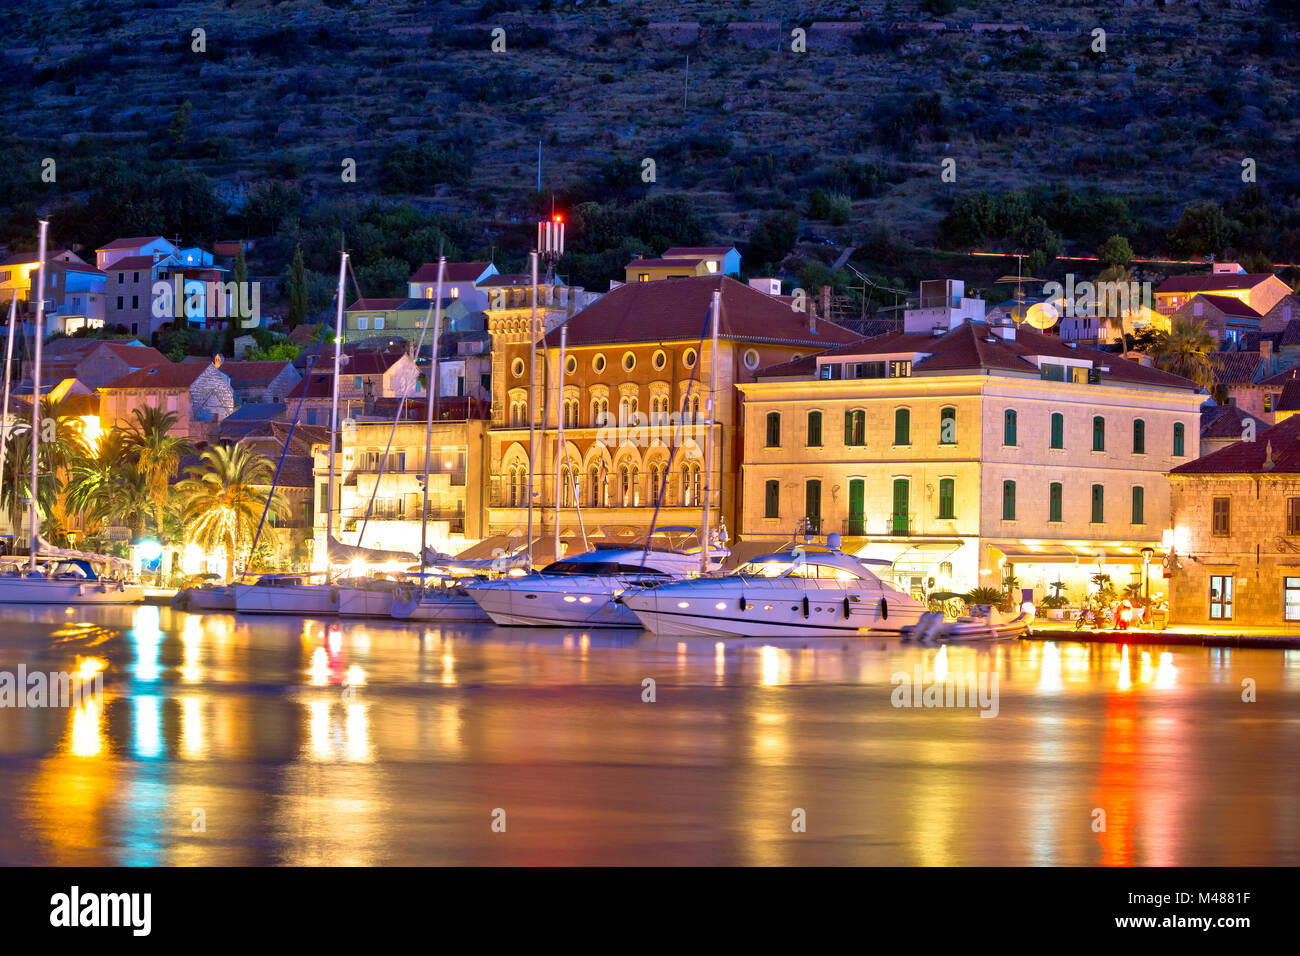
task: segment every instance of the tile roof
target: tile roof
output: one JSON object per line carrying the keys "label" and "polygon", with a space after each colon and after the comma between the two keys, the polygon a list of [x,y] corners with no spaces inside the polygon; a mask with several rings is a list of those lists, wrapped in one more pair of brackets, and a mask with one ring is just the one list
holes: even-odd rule
{"label": "tile roof", "polygon": [[206,364],[182,362],[178,363],[164,362],[163,364],[138,370],[102,386],[105,389],[189,388],[212,364]]}
{"label": "tile roof", "polygon": [[1240,439],[1244,432],[1245,423],[1252,420],[1255,424],[1256,435],[1270,427],[1268,422],[1246,413],[1233,404],[1202,407],[1200,435],[1203,439],[1226,438]]}
{"label": "tile roof", "polygon": [[[493,275],[477,283],[478,287],[508,287],[531,286],[532,280],[530,274],[518,273],[520,274],[499,274]],[[539,275],[539,289],[546,284]]]}
{"label": "tile roof", "polygon": [[864,356],[906,353],[923,354],[912,366],[913,375],[933,372],[970,371],[993,368],[1039,374],[1039,368],[1028,357],[1063,358],[1092,361],[1095,366],[1110,369],[1103,377],[1111,381],[1198,390],[1199,386],[1179,376],[1081,344],[1073,349],[1057,337],[1022,327],[1017,330],[1015,341],[1007,341],[993,334],[991,327],[977,323],[965,323],[940,336],[918,333],[892,333],[864,339],[795,361],[767,367],[758,372],[759,378],[798,377],[813,373],[819,358],[841,355]]}
{"label": "tile roof", "polygon": [[165,238],[161,236],[155,235],[156,236],[132,237],[120,238],[112,241],[104,246],[98,247],[96,251],[123,248],[137,248],[148,243]]}
{"label": "tile roof", "polygon": [[345,311],[371,310],[390,310],[399,308],[409,299],[404,298],[359,298],[350,305],[346,307]]}
{"label": "tile roof", "polygon": [[247,403],[238,407],[223,420],[222,424],[229,422],[261,422],[281,419],[285,415],[287,407],[285,403],[266,402],[264,403]]}
{"label": "tile roof", "polygon": [[[787,303],[725,276],[702,276],[666,281],[629,283],[612,290],[568,320],[568,345],[575,346],[622,343],[697,340],[707,332],[713,292],[722,291],[719,337],[731,340],[788,344],[823,349],[857,340],[856,334],[828,320],[818,319],[814,329],[810,329],[809,314],[793,310]],[[545,336],[547,343],[558,344],[560,333],[558,326]]]}
{"label": "tile roof", "polygon": [[[1257,432],[1254,441],[1239,441],[1172,469],[1170,476],[1201,474],[1229,474],[1300,473],[1300,414],[1287,418],[1270,428]],[[1272,467],[1263,467],[1271,455]]]}
{"label": "tile roof", "polygon": [[1278,387],[1283,386],[1292,379],[1300,376],[1300,367],[1293,367],[1282,370],[1275,374],[1262,379],[1255,384],[1261,387]]}
{"label": "tile roof", "polygon": [[1263,358],[1258,352],[1238,351],[1209,353],[1209,358],[1214,374],[1216,382],[1221,385],[1252,385],[1263,369]]}
{"label": "tile roof", "polygon": [[704,261],[703,257],[690,258],[683,257],[677,258],[646,259],[642,258],[634,259],[628,262],[624,269],[637,267],[650,268],[685,268],[697,266],[699,262]]}
{"label": "tile roof", "polygon": [[[445,262],[444,277],[444,282],[475,282],[493,264],[485,262]],[[422,283],[436,283],[438,275],[438,263],[423,263],[410,277],[409,282]]]}
{"label": "tile roof", "polygon": [[1283,346],[1295,346],[1300,345],[1300,318],[1293,318],[1287,322],[1283,330],[1281,344]]}
{"label": "tile roof", "polygon": [[1198,295],[1197,300],[1209,303],[1226,315],[1237,317],[1258,319],[1262,317],[1260,313],[1233,295],[1207,294]]}
{"label": "tile roof", "polygon": [[1248,274],[1220,273],[1215,274],[1186,275],[1169,277],[1156,289],[1156,293],[1210,293],[1231,290],[1252,289],[1274,277],[1273,273]]}
{"label": "tile roof", "polygon": [[661,258],[665,259],[688,258],[698,259],[708,257],[723,256],[734,250],[734,246],[711,246],[709,247],[671,247],[663,252]]}
{"label": "tile roof", "polygon": [[319,372],[313,371],[310,375],[306,375],[291,389],[286,398],[292,400],[303,398],[327,398],[332,396],[333,378],[332,372]]}
{"label": "tile roof", "polygon": [[278,361],[239,361],[227,360],[222,363],[220,370],[229,377],[233,387],[243,387],[269,384],[287,368],[292,367],[292,363],[286,360]]}
{"label": "tile roof", "polygon": [[[155,263],[153,256],[129,256],[118,260],[106,266],[103,271],[106,273],[111,272],[151,269]],[[158,261],[160,262],[168,257],[164,256]]]}
{"label": "tile roof", "polygon": [[1274,407],[1274,411],[1300,411],[1300,379],[1291,379],[1284,386]]}

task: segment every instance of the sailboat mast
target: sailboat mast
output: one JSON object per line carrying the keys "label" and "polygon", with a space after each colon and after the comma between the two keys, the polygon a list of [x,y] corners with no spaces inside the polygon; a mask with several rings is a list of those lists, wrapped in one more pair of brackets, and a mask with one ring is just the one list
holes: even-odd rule
{"label": "sailboat mast", "polygon": [[528,413],[529,417],[529,464],[527,484],[527,552],[528,565],[531,570],[533,562],[533,515],[534,509],[533,494],[536,453],[536,348],[537,326],[538,270],[538,252],[533,250],[530,254],[531,266],[531,313],[529,335],[530,356],[529,367],[530,372]]}
{"label": "sailboat mast", "polygon": [[438,378],[439,368],[439,346],[441,330],[441,303],[446,256],[440,256],[436,291],[434,336],[429,384],[426,390],[426,440],[423,470],[423,492],[420,559],[421,587],[426,564],[427,528],[429,502],[430,462],[434,399],[439,390]]}
{"label": "sailboat mast", "polygon": [[7,450],[7,438],[9,429],[8,416],[10,397],[13,343],[15,332],[16,320],[17,295],[16,291],[11,301],[8,319],[8,329],[5,364],[3,376],[3,403],[0,407],[0,476],[3,476]]}
{"label": "sailboat mast", "polygon": [[341,368],[341,344],[343,324],[345,280],[348,257],[347,252],[341,252],[339,275],[336,297],[336,315],[334,353],[334,371],[332,383],[332,400],[330,422],[330,434],[328,460],[326,535],[325,545],[326,569],[327,579],[331,573],[330,547],[333,540],[333,529],[335,470],[335,446],[338,427],[338,402],[339,379]]}
{"label": "sailboat mast", "polygon": [[701,573],[707,573],[709,569],[710,508],[711,504],[715,424],[716,381],[719,366],[718,351],[718,331],[720,312],[720,291],[714,291],[712,299],[711,319],[712,333],[709,372],[709,394],[706,407],[708,416],[708,431],[706,437],[706,457],[702,503],[702,519],[700,540],[701,550]]}
{"label": "sailboat mast", "polygon": [[37,517],[39,467],[39,442],[42,406],[40,397],[42,352],[44,317],[44,300],[46,288],[46,249],[48,222],[43,220],[39,222],[37,301],[34,333],[33,362],[33,405],[30,447],[31,453],[31,478],[29,508],[30,540],[29,572],[35,573],[39,529]]}

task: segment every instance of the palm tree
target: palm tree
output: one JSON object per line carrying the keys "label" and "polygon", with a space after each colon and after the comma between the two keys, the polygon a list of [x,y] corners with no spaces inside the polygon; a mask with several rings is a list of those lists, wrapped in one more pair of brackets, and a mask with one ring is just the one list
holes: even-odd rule
{"label": "palm tree", "polygon": [[273,492],[267,488],[272,482],[274,468],[268,459],[243,445],[219,445],[202,453],[200,465],[187,469],[190,477],[179,483],[178,490],[182,493],[185,536],[208,551],[223,547],[226,554],[226,581],[233,581],[236,554],[252,547],[255,532],[269,503],[270,513],[280,516],[287,512],[287,504],[278,492]]}
{"label": "palm tree", "polygon": [[68,460],[65,493],[65,504],[68,510],[81,516],[84,524],[88,527],[102,522],[123,482],[129,481],[128,471],[135,471],[125,448],[123,433],[117,429],[104,434],[97,443],[81,437],[75,444]]}
{"label": "palm tree", "polygon": [[[61,473],[65,474],[68,463],[77,446],[78,435],[71,425],[71,419],[62,411],[61,404],[46,397],[42,401],[42,425],[39,447],[40,463],[37,504],[38,515],[43,520],[54,519],[64,525],[64,517],[61,513],[59,489]],[[15,532],[21,527],[30,492],[31,454],[31,422],[16,422],[12,425],[6,445],[4,472],[0,477],[0,506],[4,509]]]}
{"label": "palm tree", "polygon": [[165,543],[165,515],[172,478],[177,474],[181,458],[194,452],[193,446],[186,440],[171,434],[178,421],[178,415],[155,406],[133,409],[134,421],[128,426],[124,439],[126,449],[134,459],[136,467],[146,481],[160,543]]}
{"label": "palm tree", "polygon": [[1160,333],[1154,338],[1152,356],[1155,366],[1163,370],[1187,378],[1209,391],[1215,386],[1214,370],[1208,355],[1214,350],[1213,340],[1203,326],[1184,319],[1173,322],[1169,334]]}

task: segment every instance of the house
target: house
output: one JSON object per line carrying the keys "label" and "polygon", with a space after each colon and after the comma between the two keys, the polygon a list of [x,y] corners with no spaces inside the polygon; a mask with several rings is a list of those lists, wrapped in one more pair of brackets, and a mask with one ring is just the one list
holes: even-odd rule
{"label": "house", "polygon": [[[488,306],[486,293],[478,288],[478,284],[499,273],[497,269],[491,262],[448,262],[444,264],[443,285],[443,297],[460,300],[469,312],[481,311]],[[431,300],[437,293],[439,263],[424,263],[408,280],[408,299]]]}
{"label": "house", "polygon": [[220,370],[219,360],[208,363],[192,362],[164,363],[130,373],[99,388],[101,422],[105,428],[125,427],[134,421],[133,410],[147,406],[159,407],[177,415],[177,422],[173,433],[192,441],[206,441],[215,433],[216,424],[233,410],[234,402],[230,381]]}
{"label": "house", "polygon": [[1192,296],[1170,314],[1170,322],[1187,321],[1194,325],[1203,327],[1220,347],[1227,349],[1245,348],[1248,338],[1260,335],[1262,314],[1245,301],[1235,295],[1214,293],[1203,293]]}
{"label": "house", "polygon": [[729,275],[735,277],[739,275],[741,259],[740,252],[733,246],[712,246],[710,247],[669,247],[661,256],[661,260],[677,260],[704,261],[707,274]]}
{"label": "house", "polygon": [[[350,343],[385,345],[398,339],[413,343],[419,341],[427,320],[429,329],[425,336],[427,345],[432,343],[434,319],[431,309],[433,305],[432,299],[361,298],[355,301],[345,310],[345,338]],[[470,313],[464,298],[444,297],[442,302],[441,329],[443,333],[476,328],[482,330],[484,323],[481,312]]]}
{"label": "house", "polygon": [[251,402],[238,405],[228,416],[222,419],[217,428],[216,440],[236,440],[265,429],[272,421],[283,421],[288,413],[288,406],[280,402]]}
{"label": "house", "polygon": [[[98,328],[104,325],[106,276],[70,250],[63,249],[47,253],[46,268],[45,319],[47,335],[63,332],[70,334],[85,328]],[[27,320],[35,316],[35,301],[32,296],[33,275],[39,267],[38,255],[34,253],[18,253],[0,262],[0,307],[7,311],[10,301],[17,297],[19,304],[19,315]]]}
{"label": "house", "polygon": [[[590,525],[648,529],[662,490],[659,524],[699,526],[705,478],[703,453],[710,430],[716,447],[708,484],[714,491],[715,515],[734,531],[738,512],[739,384],[752,381],[760,368],[855,340],[854,332],[796,309],[791,299],[770,295],[728,277],[714,275],[666,282],[631,283],[618,287],[563,322],[567,353],[560,369],[560,326],[547,331],[538,349],[536,381],[563,383],[562,393],[544,401],[544,390],[530,388],[529,362],[531,347],[527,315],[489,314],[493,359],[488,534],[520,535],[526,526],[531,418],[541,428],[531,466],[536,469],[534,532],[543,538],[554,530],[556,494],[565,508],[581,502]],[[718,351],[714,354],[708,329],[714,293],[721,298]],[[555,432],[564,415],[565,455],[556,469]],[[711,379],[716,388],[716,410],[709,422],[707,400]],[[561,518],[562,531],[578,533],[573,511]]]}
{"label": "house", "polygon": [[1207,404],[1202,407],[1200,431],[1201,438],[1200,453],[1203,456],[1216,451],[1225,446],[1244,439],[1247,435],[1256,434],[1270,427],[1273,422],[1249,414],[1236,405],[1217,405]]}
{"label": "house", "polygon": [[248,403],[268,403],[283,402],[288,394],[303,377],[291,362],[287,361],[224,361],[220,368],[230,381],[236,406]]}
{"label": "house", "polygon": [[1235,298],[1249,307],[1257,317],[1266,314],[1293,290],[1271,273],[1247,273],[1234,263],[1217,263],[1211,274],[1172,276],[1163,281],[1154,292],[1157,311],[1167,315],[1172,315],[1194,298],[1206,294]]}
{"label": "house", "polygon": [[1239,441],[1170,470],[1172,529],[1165,546],[1172,623],[1210,627],[1241,626],[1290,627],[1300,622],[1300,416],[1291,416],[1254,435],[1254,441]]}
{"label": "house", "polygon": [[776,548],[801,527],[842,534],[846,549],[889,562],[897,586],[918,593],[1000,586],[1014,578],[1037,599],[1048,595],[1059,579],[1076,600],[1088,591],[1092,574],[1107,573],[1122,588],[1143,566],[1142,548],[1158,547],[1168,514],[1168,484],[1163,472],[1198,454],[1201,389],[1189,380],[1029,328],[980,321],[978,302],[963,296],[947,308],[947,322],[936,324],[936,307],[905,311],[903,331],[854,342],[760,370],[754,381],[741,384],[743,419],[739,530],[741,542]]}
{"label": "house", "polygon": [[[343,422],[336,457],[335,537],[346,544],[419,554],[423,533],[425,544],[443,552],[458,553],[484,537],[485,486],[486,405],[461,402],[459,409],[463,417],[453,418],[454,407],[438,417],[429,433],[423,402],[395,425],[392,413],[355,416]],[[327,443],[315,445],[316,504],[315,550],[320,568],[324,568],[328,468]],[[424,511],[425,442],[430,442],[428,510]],[[428,520],[422,532],[421,514]]]}
{"label": "house", "polygon": [[[627,283],[707,276],[716,273],[716,262],[703,257],[693,258],[670,258],[648,259],[639,257],[634,259],[625,266],[625,278]],[[711,271],[710,266],[715,266]]]}
{"label": "house", "polygon": [[44,344],[42,360],[42,377],[52,379],[58,375],[75,377],[93,388],[97,388],[131,373],[167,363],[166,357],[156,349],[144,346],[137,340],[62,338]]}
{"label": "house", "polygon": [[1267,364],[1266,356],[1257,351],[1226,351],[1210,353],[1208,357],[1214,374],[1215,385],[1213,390],[1216,400],[1223,404],[1236,405],[1249,415],[1260,417],[1272,411],[1266,407],[1267,390],[1259,388],[1256,384],[1264,375]]}
{"label": "house", "polygon": [[160,236],[118,239],[97,250],[97,263],[106,276],[105,323],[123,325],[131,334],[149,337],[161,329],[181,322],[193,327],[213,328],[224,325],[224,318],[217,317],[231,312],[228,292],[217,288],[227,269],[214,264],[212,254],[195,247],[182,248]]}
{"label": "house", "polygon": [[[338,395],[341,421],[372,408],[375,398],[423,394],[420,372],[407,350],[406,343],[399,343],[378,348],[359,346],[346,347],[341,355]],[[291,418],[300,401],[303,411],[301,420],[307,423],[329,425],[333,396],[333,364],[331,355],[328,363],[321,359],[323,366],[313,370],[291,388],[285,398]]]}

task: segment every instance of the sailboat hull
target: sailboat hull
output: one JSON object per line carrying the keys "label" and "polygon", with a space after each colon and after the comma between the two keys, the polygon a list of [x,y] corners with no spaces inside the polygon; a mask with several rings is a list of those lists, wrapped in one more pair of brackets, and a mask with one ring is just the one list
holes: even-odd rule
{"label": "sailboat hull", "polygon": [[390,616],[395,619],[418,621],[431,621],[453,623],[491,623],[491,618],[475,601],[469,594],[449,593],[445,595],[427,594],[423,596],[412,595],[408,598],[398,597],[394,600]]}
{"label": "sailboat hull", "polygon": [[66,605],[113,604],[131,604],[143,602],[144,597],[143,586],[107,581],[65,581],[13,576],[0,576],[0,604]]}
{"label": "sailboat hull", "polygon": [[338,612],[341,616],[374,617],[391,618],[395,595],[393,590],[375,588],[371,589],[344,586],[339,588]]}
{"label": "sailboat hull", "polygon": [[236,612],[244,614],[272,614],[306,616],[337,616],[339,604],[339,588],[327,585],[286,585],[270,586],[255,584],[235,584]]}

